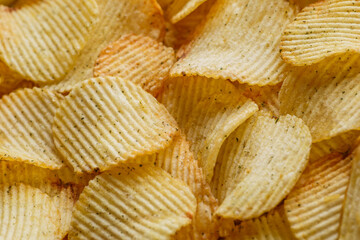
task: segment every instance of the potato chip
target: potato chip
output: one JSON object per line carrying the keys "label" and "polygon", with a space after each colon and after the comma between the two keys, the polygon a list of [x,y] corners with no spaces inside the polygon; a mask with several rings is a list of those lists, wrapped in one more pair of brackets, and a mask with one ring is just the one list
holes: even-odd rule
{"label": "potato chip", "polygon": [[292,3],[298,6],[299,6],[300,9],[302,9],[307,6],[313,3],[321,1],[319,0],[288,0]]}
{"label": "potato chip", "polygon": [[360,148],[358,147],[353,153],[350,157],[352,158],[352,167],[349,184],[346,194],[343,212],[342,213],[342,217],[339,238],[340,240],[351,239],[360,239],[360,214],[359,210],[360,198],[360,187],[359,183],[360,169]]}
{"label": "potato chip", "polygon": [[119,168],[101,174],[94,179],[90,181],[89,185],[85,188],[75,206],[69,239],[169,239],[176,231],[190,223],[196,207],[196,199],[187,186],[182,182],[173,178],[163,170],[150,164],[150,165],[129,164],[131,165],[120,165]]}
{"label": "potato chip", "polygon": [[272,118],[269,113],[261,111],[248,120],[229,136],[223,145],[219,154],[212,183],[212,187],[214,195],[219,200],[220,204],[216,214],[224,218],[230,218],[244,220],[258,217],[270,210],[280,203],[283,198],[288,194],[299,178],[307,163],[311,144],[311,138],[309,130],[302,120],[294,116],[287,115],[276,118]]}
{"label": "potato chip", "polygon": [[181,20],[185,17],[189,15],[191,13],[202,4],[208,0],[174,0],[169,6],[166,11],[167,16],[173,24]]}
{"label": "potato chip", "polygon": [[17,74],[13,72],[8,68],[6,64],[1,61],[0,62],[0,95],[9,93],[10,92],[17,88],[17,86],[23,79]]}
{"label": "potato chip", "polygon": [[330,154],[314,162],[310,163],[298,182],[286,199],[284,205],[286,214],[290,224],[292,231],[297,239],[306,239],[310,240],[314,239],[338,239],[338,232],[340,224],[340,219],[346,190],[349,180],[351,165],[351,157],[344,159],[340,154]]}
{"label": "potato chip", "polygon": [[157,3],[162,7],[160,8],[165,9],[175,0],[157,0]]}
{"label": "potato chip", "polygon": [[295,239],[292,233],[287,220],[284,209],[282,204],[274,209],[258,218],[256,218],[242,222],[237,226],[236,231],[226,238],[226,240],[236,240],[240,239],[249,240],[259,239],[270,240],[290,240]]}
{"label": "potato chip", "polygon": [[95,64],[94,71],[94,76],[112,76],[121,77],[137,84],[154,96],[158,94],[168,76],[170,68],[171,68],[175,61],[175,56],[173,48],[166,47],[161,43],[149,37],[139,35],[129,34],[123,36],[118,40],[107,46],[100,54]]}
{"label": "potato chip", "polygon": [[44,87],[54,89],[63,92],[69,92],[75,84],[87,79],[93,77],[93,67],[98,56],[104,47],[117,40],[123,35],[128,33],[141,34],[152,37],[161,41],[164,33],[164,21],[160,7],[155,0],[97,0],[99,8],[99,21],[91,33],[91,36],[84,48],[81,52],[76,64],[67,75],[58,82],[57,83],[45,85]]}
{"label": "potato chip", "polygon": [[79,84],[66,97],[55,114],[53,130],[55,145],[69,165],[73,167],[75,172],[94,172],[106,170],[123,162],[139,156],[154,153],[166,147],[171,143],[172,137],[178,133],[177,124],[163,106],[157,102],[155,98],[133,83],[129,81],[114,77],[100,77],[90,79]]}
{"label": "potato chip", "polygon": [[310,65],[319,62],[327,57],[349,52],[359,52],[360,44],[360,33],[359,35],[360,24],[359,20],[360,16],[360,2],[356,0],[325,0],[306,7],[296,16],[295,20],[286,27],[281,40],[281,56],[287,62],[299,66]]}
{"label": "potato chip", "polygon": [[192,224],[180,230],[176,235],[175,239],[217,239],[216,229],[217,225],[216,221],[213,218],[213,214],[217,207],[217,201],[212,194],[210,187],[206,180],[201,168],[198,165],[198,163],[190,150],[189,144],[184,134],[181,134],[175,138],[173,142],[169,147],[157,154],[156,165],[168,172],[173,177],[182,180],[188,185],[195,196],[197,201],[197,208],[192,220]]}
{"label": "potato chip", "polygon": [[291,21],[297,11],[285,0],[248,0],[244,1],[230,0],[232,1],[219,0],[212,7],[204,23],[197,31],[194,36],[194,39],[177,54],[180,59],[174,66],[170,72],[171,76],[177,76],[188,75],[186,76],[198,75],[215,78],[222,78],[252,85],[274,85],[282,81],[285,77],[287,73],[287,66],[280,56],[279,49],[281,34],[285,28],[287,23]]}
{"label": "potato chip", "polygon": [[16,1],[14,0],[0,0],[0,4],[9,6],[10,5],[14,2]]}
{"label": "potato chip", "polygon": [[0,6],[0,26],[2,30],[0,33],[0,59],[13,70],[26,79],[29,79],[35,82],[52,82],[63,77],[75,62],[76,57],[84,46],[94,25],[98,19],[98,10],[96,0],[44,0],[42,1],[34,0],[19,3],[13,8],[4,6]]}

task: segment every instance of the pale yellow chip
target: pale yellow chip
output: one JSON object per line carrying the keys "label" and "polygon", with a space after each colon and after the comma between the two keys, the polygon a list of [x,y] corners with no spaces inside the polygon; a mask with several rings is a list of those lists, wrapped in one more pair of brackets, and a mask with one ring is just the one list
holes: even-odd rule
{"label": "pale yellow chip", "polygon": [[347,189],[342,216],[339,238],[341,240],[345,240],[360,239],[360,213],[359,209],[360,201],[360,187],[359,183],[360,175],[360,149],[358,146],[351,156],[352,160],[352,168],[351,172],[349,185]]}
{"label": "pale yellow chip", "polygon": [[190,224],[196,208],[196,199],[187,186],[182,182],[173,178],[163,170],[150,164],[151,165],[120,165],[119,168],[101,174],[94,179],[90,181],[89,185],[85,188],[75,206],[69,239],[169,239],[182,227]]}
{"label": "pale yellow chip", "polygon": [[26,79],[36,82],[52,82],[61,78],[67,73],[74,64],[76,58],[88,39],[91,31],[98,19],[98,8],[95,0],[32,0],[19,2],[13,8],[4,6],[0,6],[0,25],[1,29],[0,36],[0,59],[13,70]]}
{"label": "pale yellow chip", "polygon": [[258,218],[253,219],[241,222],[236,228],[235,232],[226,238],[226,240],[261,240],[291,240],[295,239],[292,233],[285,215],[284,208],[282,204],[274,209]]}
{"label": "pale yellow chip", "polygon": [[340,224],[340,219],[346,191],[348,185],[351,168],[351,156],[345,159],[340,155],[332,154],[324,157],[314,162],[310,163],[298,182],[286,199],[284,205],[286,214],[290,224],[292,231],[297,239],[315,240],[322,239],[338,239],[338,232]]}
{"label": "pale yellow chip", "polygon": [[185,75],[189,76],[198,75],[215,78],[221,78],[248,84],[253,85],[274,85],[282,81],[287,75],[287,66],[280,56],[279,49],[281,34],[287,25],[295,15],[296,9],[285,0],[247,0],[243,1],[233,0],[218,0],[212,7],[205,21],[195,34],[193,40],[181,50],[177,54],[180,59],[174,66],[170,72],[171,76],[178,76]]}
{"label": "pale yellow chip", "polygon": [[53,91],[44,89],[34,88],[32,89],[22,89],[4,96],[0,100],[0,159],[27,162],[35,165],[52,169],[58,169],[65,166],[62,159],[53,142],[52,129],[52,123],[55,112],[59,106],[63,96]]}
{"label": "pale yellow chip", "polygon": [[152,38],[140,35],[128,34],[123,36],[118,40],[110,44],[105,48],[103,49],[95,63],[94,72],[94,77],[103,76],[112,76],[121,77],[137,84],[154,96],[157,96],[162,87],[164,82],[168,77],[170,68],[171,68],[175,61],[175,54],[173,49],[169,47],[165,47],[162,43],[158,42]]}
{"label": "pale yellow chip", "polygon": [[50,85],[45,85],[45,87],[57,90],[61,92],[69,92],[73,86],[80,82],[89,78],[93,77],[93,68],[97,58],[102,50],[109,44],[117,40],[123,35],[128,33],[141,34],[152,37],[161,41],[164,34],[164,21],[161,9],[155,0],[97,0],[99,9],[99,19],[98,23],[91,32],[91,36],[81,53],[74,66],[69,73],[58,82]]}
{"label": "pale yellow chip", "polygon": [[272,118],[270,114],[260,111],[248,120],[232,133],[223,145],[220,152],[212,181],[212,188],[215,196],[219,200],[220,204],[216,214],[224,218],[230,218],[242,220],[259,217],[279,204],[286,196],[297,182],[308,161],[308,156],[311,144],[311,138],[309,130],[302,120],[294,116],[288,115],[277,118]]}
{"label": "pale yellow chip", "polygon": [[287,62],[299,66],[310,65],[319,62],[327,57],[349,52],[360,52],[360,24],[359,20],[360,16],[360,2],[356,0],[326,0],[307,6],[298,14],[293,22],[286,27],[281,40],[281,56]]}
{"label": "pale yellow chip", "polygon": [[57,148],[69,165],[73,167],[76,172],[92,172],[103,171],[138,156],[154,153],[168,146],[174,136],[178,134],[177,124],[164,107],[157,102],[155,98],[132,82],[115,77],[100,77],[90,79],[79,84],[65,98],[55,114],[53,129],[54,141]]}
{"label": "pale yellow chip", "polygon": [[194,11],[207,0],[174,0],[168,7],[166,11],[167,16],[173,24],[181,20],[190,14]]}
{"label": "pale yellow chip", "polygon": [[288,75],[282,86],[279,96],[280,100],[280,114],[290,114],[295,115],[303,119],[308,126],[312,134],[313,142],[317,142],[325,140],[350,130],[360,129],[360,112],[358,108],[360,100],[360,55],[342,55],[313,65],[308,67],[294,67],[292,72]]}

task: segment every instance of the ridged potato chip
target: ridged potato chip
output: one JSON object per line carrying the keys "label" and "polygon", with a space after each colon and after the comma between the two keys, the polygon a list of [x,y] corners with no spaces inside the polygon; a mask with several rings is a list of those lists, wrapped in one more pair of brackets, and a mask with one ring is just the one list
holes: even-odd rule
{"label": "ridged potato chip", "polygon": [[75,86],[71,93],[65,97],[55,115],[53,127],[53,132],[55,145],[66,161],[77,173],[105,171],[121,163],[139,156],[154,153],[170,145],[172,138],[178,133],[177,124],[163,106],[157,102],[155,98],[132,82],[115,77],[99,77],[87,80]]}
{"label": "ridged potato chip", "polygon": [[0,100],[0,159],[27,162],[39,166],[52,169],[58,169],[64,166],[63,160],[57,150],[54,144],[52,134],[52,122],[56,110],[60,105],[63,96],[53,91],[44,89],[35,88],[31,89],[22,89],[4,96]]}
{"label": "ridged potato chip", "polygon": [[182,182],[173,178],[163,170],[152,165],[133,165],[129,164],[101,174],[94,179],[90,181],[89,185],[85,188],[75,206],[69,239],[168,239],[175,234],[176,231],[190,223],[196,207],[196,199],[187,186]]}
{"label": "ridged potato chip", "polygon": [[71,71],[58,82],[51,84],[44,85],[44,87],[49,88],[63,92],[69,92],[73,86],[80,82],[89,78],[93,77],[93,68],[97,58],[101,51],[109,44],[117,40],[123,35],[128,33],[141,34],[152,37],[152,38],[161,40],[164,33],[164,21],[160,7],[155,0],[97,0],[99,11],[99,19],[98,23],[91,32],[90,37]]}
{"label": "ridged potato chip", "polygon": [[23,79],[22,77],[10,70],[8,66],[4,63],[1,60],[0,62],[0,95],[6,94],[16,89]]}
{"label": "ridged potato chip", "polygon": [[279,49],[281,34],[284,30],[286,26],[292,19],[296,12],[295,8],[289,4],[287,0],[251,0],[241,1],[233,0],[229,1],[223,0],[219,0],[212,7],[203,24],[196,32],[192,41],[182,49],[177,54],[180,59],[174,66],[170,72],[171,76],[179,76],[186,75],[188,76],[199,75],[207,77],[228,79],[252,85],[274,85],[282,81],[285,77],[287,73],[287,66],[280,56]]}
{"label": "ridged potato chip", "polygon": [[299,66],[310,65],[318,62],[330,56],[351,52],[360,52],[360,20],[360,2],[356,0],[324,0],[305,7],[298,15],[297,13],[295,20],[286,27],[281,40],[281,56],[287,62]]}
{"label": "ridged potato chip", "polygon": [[102,51],[96,61],[94,68],[94,76],[112,76],[121,77],[137,84],[154,96],[157,96],[162,87],[164,82],[167,78],[170,70],[175,61],[175,54],[173,49],[165,46],[161,43],[149,37],[131,34],[128,34],[123,36],[118,40],[110,44],[105,48]]}
{"label": "ridged potato chip", "polygon": [[75,62],[77,56],[84,46],[88,38],[93,27],[98,19],[98,8],[95,0],[32,0],[19,2],[13,8],[4,6],[0,6],[0,26],[2,30],[0,33],[0,58],[6,65],[26,79],[36,82],[52,82],[58,80],[66,74]]}
{"label": "ridged potato chip", "polygon": [[191,13],[202,4],[208,0],[174,0],[168,7],[166,11],[168,17],[172,23],[175,23],[181,20],[187,16]]}
{"label": "ridged potato chip", "polygon": [[360,55],[346,54],[348,55],[341,55],[308,67],[294,67],[292,72],[288,75],[282,86],[279,96],[280,102],[280,114],[290,114],[295,115],[303,119],[310,129],[313,138],[313,142],[317,142],[331,138],[347,131],[360,129],[360,112],[357,107],[360,100],[360,73]]}
{"label": "ridged potato chip", "polygon": [[311,138],[309,130],[302,120],[294,116],[287,115],[276,118],[272,118],[270,114],[260,111],[248,120],[232,133],[223,145],[219,154],[212,183],[212,188],[215,196],[219,200],[220,205],[216,212],[217,215],[222,217],[243,220],[259,217],[264,213],[271,210],[281,202],[291,190],[296,183],[307,164],[311,143]]}
{"label": "ridged potato chip", "polygon": [[339,234],[340,220],[342,210],[346,191],[348,185],[351,168],[351,157],[343,159],[342,155],[336,154],[331,154],[309,164],[299,181],[284,202],[285,211],[291,227],[292,231],[297,239],[315,240],[322,239],[338,239]]}

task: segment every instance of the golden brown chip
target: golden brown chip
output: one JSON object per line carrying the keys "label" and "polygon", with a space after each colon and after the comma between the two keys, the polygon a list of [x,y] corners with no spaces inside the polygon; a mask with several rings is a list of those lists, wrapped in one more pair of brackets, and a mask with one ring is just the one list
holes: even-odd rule
{"label": "golden brown chip", "polygon": [[343,159],[342,155],[332,154],[324,157],[314,162],[310,163],[298,182],[286,199],[284,205],[286,214],[290,224],[292,231],[297,239],[317,240],[318,239],[338,239],[341,213],[342,212],[346,189],[348,185],[351,167],[351,157]]}
{"label": "golden brown chip", "polygon": [[244,1],[232,0],[218,0],[212,7],[205,21],[195,34],[193,40],[186,46],[178,52],[179,61],[175,64],[171,71],[171,76],[179,76],[186,75],[188,76],[199,75],[207,77],[228,79],[252,85],[274,85],[282,81],[285,77],[287,73],[286,65],[281,58],[279,49],[281,34],[285,28],[287,23],[291,21],[295,14],[295,9],[285,0],[248,0]]}
{"label": "golden brown chip", "polygon": [[181,20],[190,14],[194,11],[202,4],[208,0],[174,0],[168,7],[166,11],[168,17],[172,23],[175,23]]}
{"label": "golden brown chip", "polygon": [[114,77],[99,77],[87,80],[75,86],[71,93],[65,97],[55,115],[53,129],[54,140],[57,148],[69,165],[73,167],[75,172],[92,172],[103,171],[135,157],[154,153],[168,146],[174,136],[178,134],[177,124],[164,107],[157,102],[155,98],[133,83],[129,81]]}
{"label": "golden brown chip", "polygon": [[270,114],[260,111],[248,120],[232,133],[223,145],[220,151],[212,181],[212,189],[220,204],[216,214],[224,218],[230,218],[244,220],[258,217],[270,210],[280,203],[290,191],[296,183],[305,167],[308,161],[308,155],[310,150],[311,140],[310,132],[302,120],[294,116],[287,115],[276,118],[272,118]]}
{"label": "golden brown chip", "polygon": [[14,2],[16,1],[14,0],[0,0],[0,4],[9,6],[10,5]]}
{"label": "golden brown chip", "polygon": [[299,6],[300,9],[302,9],[307,6],[313,3],[320,1],[321,0],[288,0],[292,3],[298,6]]}
{"label": "golden brown chip", "polygon": [[180,228],[189,224],[196,208],[196,199],[187,186],[182,182],[173,178],[163,170],[150,164],[150,165],[138,165],[120,165],[118,169],[103,173],[98,176],[93,180],[85,188],[76,204],[70,231],[69,236],[70,239],[169,239]]}
{"label": "golden brown chip", "polygon": [[299,66],[310,65],[318,62],[330,56],[351,52],[359,52],[360,46],[360,2],[357,0],[325,0],[305,7],[296,17],[294,21],[286,27],[281,40],[281,56],[287,62]]}
{"label": "golden brown chip", "polygon": [[129,34],[123,36],[118,40],[112,43],[102,50],[95,64],[94,71],[94,76],[112,76],[121,77],[137,84],[154,96],[158,94],[169,74],[169,71],[175,61],[175,56],[173,48],[166,47],[161,43],[149,37],[139,35]]}
{"label": "golden brown chip", "polygon": [[123,35],[128,33],[141,34],[152,37],[161,41],[164,33],[164,21],[160,7],[155,0],[97,0],[99,9],[99,19],[98,23],[91,32],[91,36],[85,46],[76,62],[76,64],[66,76],[62,78],[59,82],[44,86],[62,92],[69,92],[74,85],[89,78],[93,77],[93,67],[97,58],[102,50],[109,44],[117,40]]}

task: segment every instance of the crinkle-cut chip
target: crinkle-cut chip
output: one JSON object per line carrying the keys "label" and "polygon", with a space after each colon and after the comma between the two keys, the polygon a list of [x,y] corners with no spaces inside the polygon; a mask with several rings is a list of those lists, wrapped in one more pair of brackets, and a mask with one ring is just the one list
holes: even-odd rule
{"label": "crinkle-cut chip", "polygon": [[219,0],[213,5],[204,22],[194,35],[194,39],[180,51],[178,53],[179,60],[170,71],[171,76],[181,76],[186,74],[188,76],[199,75],[208,77],[229,79],[232,81],[237,81],[251,85],[274,85],[282,81],[287,74],[287,64],[282,60],[279,52],[279,48],[281,35],[285,28],[287,23],[291,21],[296,12],[295,8],[289,4],[287,0],[247,0],[243,1],[233,0]]}
{"label": "crinkle-cut chip", "polygon": [[17,74],[12,71],[9,68],[6,64],[1,61],[0,62],[0,95],[9,93],[10,92],[17,88],[17,86],[23,79]]}
{"label": "crinkle-cut chip", "polygon": [[76,86],[63,100],[54,117],[53,132],[55,145],[66,161],[77,173],[84,172],[101,172],[135,157],[154,153],[170,145],[172,138],[178,133],[177,124],[163,105],[159,104],[155,98],[132,82],[116,77],[99,77],[86,80]]}
{"label": "crinkle-cut chip", "polygon": [[321,1],[319,0],[288,0],[292,3],[298,6],[299,6],[300,9],[302,9],[307,6],[313,3]]}
{"label": "crinkle-cut chip", "polygon": [[168,7],[166,11],[166,14],[172,23],[175,23],[181,20],[193,12],[201,5],[207,1],[208,0],[174,0]]}
{"label": "crinkle-cut chip", "polygon": [[93,68],[97,58],[102,50],[109,44],[117,40],[123,35],[128,33],[141,34],[152,37],[161,41],[164,34],[165,27],[161,9],[155,0],[97,0],[100,14],[98,23],[91,32],[91,36],[81,53],[74,66],[61,81],[51,84],[46,85],[43,87],[54,89],[63,92],[69,92],[73,86],[80,82],[89,78],[93,77]]}
{"label": "crinkle-cut chip", "polygon": [[240,95],[235,92],[227,93],[213,95],[201,100],[195,105],[190,113],[185,126],[185,134],[190,143],[191,149],[204,172],[207,181],[210,182],[213,175],[213,171],[215,166],[217,157],[221,147],[226,138],[240,125],[244,122],[256,112],[258,111],[258,106],[251,100]]}
{"label": "crinkle-cut chip", "polygon": [[236,228],[235,232],[226,238],[226,240],[237,240],[241,239],[248,240],[260,239],[267,240],[291,240],[295,239],[292,233],[288,222],[285,214],[283,204],[258,218],[253,219],[241,222]]}
{"label": "crinkle-cut chip", "polygon": [[216,230],[217,225],[212,216],[217,207],[217,201],[212,194],[209,184],[206,181],[203,173],[192,153],[188,142],[184,134],[178,135],[170,146],[157,154],[156,165],[168,172],[173,177],[182,180],[188,185],[196,198],[197,202],[197,208],[192,220],[192,224],[177,232],[175,239],[217,239]]}
{"label": "crinkle-cut chip", "polygon": [[58,235],[60,228],[60,214],[54,201],[49,195],[34,187],[22,184],[0,184],[0,206],[1,210],[0,223],[0,238],[6,240],[17,240],[24,239],[35,240],[60,239]]}
{"label": "crinkle-cut chip", "polygon": [[81,194],[75,206],[71,228],[68,239],[170,239],[180,228],[189,224],[195,212],[196,204],[196,199],[186,184],[178,180],[173,178],[163,170],[151,164],[121,164],[118,168],[101,174],[91,181]]}
{"label": "crinkle-cut chip", "polygon": [[287,26],[282,36],[280,49],[282,58],[287,62],[297,66],[311,65],[331,56],[349,52],[355,52],[360,53],[360,2],[357,0],[326,0],[311,5],[304,8],[296,17],[294,21]]}
{"label": "crinkle-cut chip", "polygon": [[340,153],[346,156],[356,145],[356,140],[360,135],[360,131],[358,130],[352,130],[354,131],[349,131],[338,135],[330,139],[319,142],[312,144],[309,160],[311,162],[315,161],[322,157],[335,152]]}
{"label": "crinkle-cut chip", "polygon": [[31,89],[25,88],[4,96],[0,100],[0,159],[27,162],[39,166],[52,169],[58,169],[65,166],[62,159],[53,142],[52,129],[52,123],[55,112],[60,105],[63,96],[51,90],[35,88]]}
{"label": "crinkle-cut chip", "polygon": [[1,29],[0,36],[0,58],[6,65],[26,79],[36,82],[53,82],[63,77],[75,63],[76,58],[88,39],[91,31],[98,19],[98,8],[95,0],[32,0],[23,2],[13,7],[0,6],[0,25]]}
{"label": "crinkle-cut chip", "polygon": [[317,142],[328,139],[346,131],[360,129],[360,112],[357,107],[360,101],[360,55],[347,54],[347,55],[338,56],[307,67],[294,67],[293,70],[287,77],[283,84],[279,94],[280,104],[280,114],[291,114],[303,119],[309,128],[312,134],[313,142]]}
{"label": "crinkle-cut chip", "polygon": [[118,40],[108,45],[100,54],[95,64],[94,71],[94,76],[112,76],[121,77],[137,84],[154,96],[158,94],[169,74],[169,71],[175,61],[175,54],[173,49],[169,47],[166,47],[161,43],[149,37],[140,35],[128,34],[123,36]]}
{"label": "crinkle-cut chip", "polygon": [[244,220],[257,217],[277,206],[290,191],[296,183],[307,164],[311,143],[311,136],[309,130],[302,120],[294,116],[288,115],[277,118],[272,118],[269,113],[261,111],[248,120],[232,133],[222,146],[218,159],[212,183],[213,192],[221,204],[217,210],[216,214],[224,218],[230,218]]}
{"label": "crinkle-cut chip", "polygon": [[360,213],[359,209],[360,201],[360,183],[359,185],[360,177],[360,149],[358,146],[351,155],[352,161],[352,168],[349,183],[346,194],[344,206],[342,214],[341,224],[339,236],[339,240],[343,240],[360,239]]}
{"label": "crinkle-cut chip", "polygon": [[338,239],[338,232],[340,224],[340,220],[346,189],[348,185],[351,168],[351,156],[345,159],[339,154],[330,154],[314,162],[310,163],[294,188],[284,202],[285,211],[293,233],[297,239],[317,240],[318,239]]}

